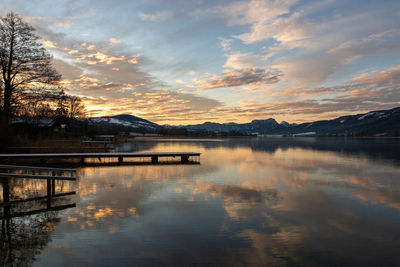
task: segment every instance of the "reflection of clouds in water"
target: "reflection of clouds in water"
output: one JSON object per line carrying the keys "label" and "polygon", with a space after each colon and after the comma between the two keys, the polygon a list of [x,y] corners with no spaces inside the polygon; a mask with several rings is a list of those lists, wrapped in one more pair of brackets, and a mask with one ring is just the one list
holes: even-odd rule
{"label": "reflection of clouds in water", "polygon": [[[173,188],[176,194],[183,194],[187,200],[193,200],[192,195],[202,195],[201,199],[219,198],[223,199],[225,209],[232,218],[242,218],[245,209],[251,207],[251,203],[265,201],[266,195],[273,193],[276,199],[278,194],[290,198],[293,192],[305,190],[312,186],[316,186],[323,190],[327,188],[334,188],[342,190],[358,199],[375,203],[383,203],[390,207],[399,208],[400,195],[396,189],[400,188],[400,182],[395,179],[400,173],[396,167],[379,162],[374,162],[364,158],[355,158],[331,152],[325,152],[296,148],[283,150],[279,149],[272,154],[252,150],[248,148],[240,148],[228,149],[219,147],[214,149],[202,150],[202,166],[156,166],[93,168],[84,169],[84,178],[80,183],[79,193],[81,197],[90,195],[103,202],[107,201],[110,205],[101,207],[96,211],[103,215],[106,208],[119,207],[125,203],[139,203],[142,197],[147,198],[156,191],[174,184],[178,184]],[[156,151],[171,150],[195,150],[191,144],[178,144],[154,147]],[[136,206],[123,207],[119,214],[130,214],[125,210],[134,208],[136,211]],[[119,203],[112,204],[117,198]],[[277,193],[282,190],[287,194]],[[89,218],[94,216],[84,214]],[[116,215],[111,212],[110,217]]]}
{"label": "reflection of clouds in water", "polygon": [[[379,252],[390,260],[396,254],[393,249],[400,246],[396,235],[399,231],[398,223],[400,196],[400,171],[397,166],[383,161],[375,161],[361,155],[356,156],[329,151],[314,150],[298,147],[294,148],[276,149],[269,153],[243,146],[226,147],[216,146],[208,148],[190,143],[161,143],[150,149],[156,151],[191,151],[202,152],[201,165],[145,166],[129,166],[81,169],[78,194],[81,198],[74,211],[68,211],[68,216],[59,227],[59,231],[88,235],[92,229],[115,255],[138,260],[150,260],[156,263],[169,263],[174,262],[189,263],[191,258],[198,262],[212,264],[225,263],[235,265],[261,265],[268,263],[272,265],[323,264],[328,262],[366,264],[369,257],[380,258],[375,254]],[[129,247],[136,255],[126,255],[109,247],[114,245]],[[90,252],[106,248],[98,244]],[[101,254],[96,260],[101,263]],[[380,248],[373,252],[374,246]]]}
{"label": "reflection of clouds in water", "polygon": [[[371,212],[366,206],[346,207],[341,200],[319,191],[302,190],[298,192],[282,196],[282,200],[271,209],[265,208],[264,212],[273,215],[265,217],[264,227],[254,228],[244,228],[237,232],[237,236],[250,241],[251,247],[243,249],[241,261],[246,265],[258,265],[267,262],[273,265],[292,264],[310,265],[343,264],[347,263],[367,265],[372,264],[380,264],[384,262],[393,263],[393,259],[400,242],[393,236],[399,229],[395,218],[390,214],[376,210]],[[265,225],[270,229],[274,227],[280,230],[271,233],[265,230]],[[380,258],[385,254],[387,258]],[[369,213],[367,217],[365,212]]]}
{"label": "reflection of clouds in water", "polygon": [[390,206],[397,206],[400,201],[400,180],[396,178],[400,176],[400,171],[396,166],[377,161],[372,161],[366,158],[356,158],[331,152],[324,152],[294,148],[296,149],[277,150],[274,154],[270,154],[243,149],[239,151],[236,149],[224,156],[218,151],[209,150],[204,158],[221,166],[225,169],[230,169],[229,176],[225,180],[230,183],[235,183],[245,188],[258,188],[265,189],[285,186],[285,190],[293,190],[315,186],[334,188],[345,190],[349,193],[359,198],[385,203]]}

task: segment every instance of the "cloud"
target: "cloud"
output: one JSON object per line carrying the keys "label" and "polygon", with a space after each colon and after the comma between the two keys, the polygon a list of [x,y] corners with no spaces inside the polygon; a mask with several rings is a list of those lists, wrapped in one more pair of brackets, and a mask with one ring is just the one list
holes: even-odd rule
{"label": "cloud", "polygon": [[260,21],[252,25],[250,32],[233,36],[243,41],[244,43],[249,44],[272,38],[282,44],[291,43],[305,39],[311,37],[312,25],[306,19],[302,17],[300,13],[294,13],[293,15],[287,18],[277,18],[273,21]]}
{"label": "cloud", "polygon": [[[124,113],[139,115],[160,124],[170,123],[175,124],[182,121],[195,122],[214,118],[208,111],[223,106],[220,101],[188,93],[182,90],[172,90],[170,86],[159,80],[142,69],[149,61],[131,48],[110,38],[103,42],[94,42],[75,40],[64,34],[56,32],[49,28],[37,25],[39,34],[55,44],[61,44],[52,48],[56,56],[53,61],[56,68],[63,76],[62,85],[66,87],[69,92],[83,98],[89,116],[112,115]],[[189,71],[190,75],[194,75],[195,71]],[[118,43],[118,46],[112,45]]]}
{"label": "cloud", "polygon": [[297,57],[287,58],[279,60],[272,64],[273,67],[280,70],[285,74],[286,80],[289,80],[292,84],[301,85],[313,84],[325,81],[330,75],[336,71],[343,65],[343,61],[339,57],[321,52],[301,56]]}
{"label": "cloud", "polygon": [[91,50],[89,51],[94,50],[96,49],[96,46],[92,44],[87,46],[86,45],[86,50]]}
{"label": "cloud", "polygon": [[[387,108],[399,105],[396,87],[399,83],[395,67],[382,70],[382,66],[395,63],[399,53],[399,21],[392,19],[396,4],[349,5],[330,0],[325,1],[269,0],[237,0],[221,2],[182,2],[178,9],[171,3],[155,7],[171,11],[154,11],[154,3],[137,4],[135,1],[118,5],[101,2],[94,6],[88,3],[76,1],[67,6],[54,6],[54,11],[61,17],[27,17],[53,53],[55,67],[64,75],[63,83],[71,93],[86,97],[95,96],[107,100],[105,104],[92,106],[91,111],[100,113],[117,111],[137,113],[153,119],[178,123],[186,122],[185,113],[194,121],[212,120],[223,121],[237,120],[242,122],[274,116],[290,121],[312,120],[374,109]],[[40,6],[28,11],[34,4],[15,0],[16,11],[30,15],[43,14]],[[164,89],[171,92],[162,108],[163,115],[151,110],[155,102],[149,97],[161,98],[165,96]],[[133,10],[143,11],[134,19],[120,15],[129,7]],[[163,21],[173,18],[177,23],[162,23],[156,28],[152,22]],[[379,67],[379,71],[362,73],[363,69],[373,70]],[[348,78],[353,72],[359,76]],[[135,97],[139,102],[127,100]]]}
{"label": "cloud", "polygon": [[101,63],[112,64],[116,61],[126,61],[126,57],[124,56],[114,56],[108,55],[102,52],[95,52],[97,53],[89,54],[83,54],[79,56],[81,57],[76,58],[76,61],[84,61],[88,64],[96,64]]}
{"label": "cloud", "polygon": [[222,66],[225,68],[241,69],[250,68],[260,68],[265,64],[263,61],[261,56],[255,55],[251,53],[247,53],[233,52],[235,53],[228,54],[226,63]]}
{"label": "cloud", "polygon": [[49,17],[37,16],[30,16],[28,17],[24,17],[25,20],[30,24],[41,24],[54,25],[58,27],[66,29],[70,28],[73,24],[74,22],[74,18],[73,16],[64,18],[47,16]]}
{"label": "cloud", "polygon": [[240,25],[257,24],[261,22],[259,21],[265,22],[270,21],[277,17],[290,13],[290,7],[298,1],[296,0],[285,0],[281,1],[267,0],[252,0],[250,1],[241,1],[232,3],[226,6],[221,7],[217,8],[217,12],[222,13],[230,25]]}
{"label": "cloud", "polygon": [[218,39],[220,40],[220,44],[224,51],[229,51],[231,48],[231,44],[233,40],[229,38],[227,38],[219,37]]}
{"label": "cloud", "polygon": [[381,71],[374,71],[370,73],[364,73],[354,78],[350,81],[350,84],[367,85],[378,86],[391,85],[395,87],[400,83],[400,65],[390,67],[385,70]]}
{"label": "cloud", "polygon": [[243,86],[252,85],[256,89],[262,88],[262,85],[269,84],[273,84],[279,82],[280,73],[275,71],[269,71],[262,69],[258,69],[246,68],[248,69],[234,70],[224,70],[220,76],[214,76],[211,80],[207,81],[197,81],[196,84],[202,87],[206,90],[213,89],[229,87],[239,87]]}
{"label": "cloud", "polygon": [[82,69],[73,64],[71,64],[68,62],[64,60],[56,58],[54,58],[53,61],[54,67],[55,65],[56,70],[62,74],[63,79],[68,80],[74,79],[80,75],[82,74]]}
{"label": "cloud", "polygon": [[134,56],[132,57],[128,60],[127,61],[128,63],[133,64],[138,64],[139,56]]}
{"label": "cloud", "polygon": [[[278,120],[284,120],[298,123],[319,120],[329,119],[350,114],[356,114],[373,110],[388,109],[396,107],[400,105],[400,90],[397,88],[400,83],[400,64],[381,71],[375,71],[368,73],[363,73],[343,84],[329,87],[325,86],[313,87],[290,87],[279,91],[277,90],[272,92],[269,97],[265,97],[270,101],[264,102],[261,100],[244,99],[236,105],[226,105],[216,108],[211,111],[217,117],[224,118],[219,122],[248,122],[255,119],[264,119],[273,117]],[[218,86],[214,84],[223,83],[219,80],[213,84],[206,84],[209,86]]]}
{"label": "cloud", "polygon": [[71,50],[67,52],[69,53],[68,54],[72,55],[77,53],[80,51],[76,50]]}
{"label": "cloud", "polygon": [[[282,56],[274,60],[271,64],[274,68],[280,69],[285,75],[286,81],[296,85],[304,85],[321,83],[327,80],[331,75],[336,73],[351,63],[366,56],[380,56],[390,54],[395,55],[400,53],[400,47],[396,44],[400,42],[400,31],[396,29],[389,30],[378,33],[369,34],[367,37],[351,39],[342,42],[343,35],[355,34],[344,29],[343,31],[330,33],[330,36],[324,36],[316,37],[302,44],[302,52],[291,56]],[[285,48],[281,45],[269,49],[269,56],[273,56],[284,52]],[[320,26],[325,29],[328,25]],[[291,50],[294,47],[286,47]]]}
{"label": "cloud", "polygon": [[[328,86],[310,87],[291,87],[273,93],[274,96],[293,97],[301,96],[306,97],[328,95],[335,95],[339,97],[343,100],[343,94],[346,97],[352,97],[356,96],[361,97],[369,97],[373,96],[378,97],[379,93],[383,100],[386,94],[395,90],[398,84],[400,84],[400,65],[390,67],[381,71],[375,71],[368,73],[363,73],[350,80],[342,85],[333,86],[327,87]],[[400,93],[396,96],[393,96],[393,100],[399,101]],[[374,100],[378,102],[378,99]]]}
{"label": "cloud", "polygon": [[49,41],[43,41],[42,43],[44,47],[49,48],[57,48],[57,44],[53,43],[55,42]]}
{"label": "cloud", "polygon": [[[380,6],[373,6],[376,10],[372,12],[371,7],[363,7],[362,11],[345,10],[337,6],[334,1],[322,1],[318,3],[301,3],[295,0],[282,1],[262,0],[252,0],[250,1],[240,1],[210,9],[207,13],[223,17],[229,26],[241,25],[239,32],[231,34],[227,40],[234,38],[241,40],[245,44],[250,45],[261,42],[265,45],[262,49],[267,52],[263,59],[282,71],[285,75],[283,81],[297,85],[303,85],[320,83],[325,81],[333,74],[337,73],[349,64],[362,57],[375,55],[396,54],[400,53],[399,46],[400,38],[398,28],[399,24],[392,21],[382,15],[382,11],[388,9]],[[363,27],[371,21],[380,21],[380,23],[367,28]],[[339,8],[336,16],[331,13],[332,8]],[[319,18],[320,13],[324,15],[323,19]],[[248,54],[242,52],[237,53]]]}
{"label": "cloud", "polygon": [[209,111],[222,105],[219,101],[214,100],[198,96],[188,93],[174,92],[167,90],[161,90],[137,88],[126,92],[115,97],[115,93],[104,97],[106,100],[107,106],[102,102],[89,102],[88,110],[96,110],[96,115],[114,115],[124,113],[136,114],[158,123],[163,124],[175,124],[184,121],[189,123],[193,123],[210,118]]}
{"label": "cloud", "polygon": [[397,45],[400,41],[400,30],[396,29],[392,29],[379,33],[375,33],[368,36],[364,38],[350,40],[343,43],[336,47],[329,50],[329,53],[341,58],[347,63],[351,62],[365,55],[382,54],[395,54],[400,53],[400,47]]}
{"label": "cloud", "polygon": [[291,12],[290,8],[297,3],[297,0],[274,1],[272,0],[252,0],[247,2],[237,2],[217,8],[214,12],[221,14],[231,26],[236,25],[250,25],[250,31],[248,32],[232,36],[243,41],[244,43],[249,44],[269,39],[273,39],[281,43],[291,42],[301,40],[310,37],[312,25],[303,17],[301,13]]}
{"label": "cloud", "polygon": [[151,21],[149,22],[164,21],[169,20],[173,18],[173,13],[169,11],[160,11],[162,12],[152,13],[148,13],[140,12],[138,13],[138,17],[143,21]]}
{"label": "cloud", "polygon": [[109,41],[111,44],[119,44],[121,41],[115,38],[110,38]]}

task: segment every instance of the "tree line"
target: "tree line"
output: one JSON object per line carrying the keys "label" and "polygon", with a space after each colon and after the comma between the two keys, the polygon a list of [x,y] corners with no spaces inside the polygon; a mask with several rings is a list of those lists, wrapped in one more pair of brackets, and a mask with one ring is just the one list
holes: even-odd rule
{"label": "tree line", "polygon": [[12,117],[56,117],[71,118],[82,117],[85,115],[83,102],[79,97],[66,94],[65,89],[60,86],[61,76],[53,66],[51,62],[52,57],[39,41],[39,37],[34,33],[35,29],[29,25],[17,14],[10,12],[4,17],[0,17],[0,109],[1,127],[5,127],[12,122]]}

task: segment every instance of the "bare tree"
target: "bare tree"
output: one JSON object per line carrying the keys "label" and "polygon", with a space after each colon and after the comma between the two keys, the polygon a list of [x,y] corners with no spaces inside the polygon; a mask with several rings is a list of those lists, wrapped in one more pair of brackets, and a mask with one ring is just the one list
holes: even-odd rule
{"label": "bare tree", "polygon": [[68,96],[68,114],[69,118],[80,118],[85,117],[85,112],[86,114],[84,103],[83,105],[82,99],[76,96]]}
{"label": "bare tree", "polygon": [[53,84],[60,80],[61,76],[51,65],[51,55],[45,49],[40,42],[38,42],[39,37],[34,34],[34,28],[24,22],[20,16],[11,12],[4,17],[0,18],[0,76],[0,98],[2,101],[2,109],[6,122],[8,122],[12,111],[13,103],[13,95],[17,93],[21,94],[26,88],[32,85],[44,85]]}

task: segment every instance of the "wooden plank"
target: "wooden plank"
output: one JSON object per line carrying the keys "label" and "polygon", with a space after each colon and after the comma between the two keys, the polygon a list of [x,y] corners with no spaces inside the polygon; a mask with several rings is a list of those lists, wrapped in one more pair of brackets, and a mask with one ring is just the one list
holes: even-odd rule
{"label": "wooden plank", "polygon": [[154,152],[132,153],[120,153],[122,152],[110,153],[99,152],[97,153],[42,153],[20,154],[0,154],[0,158],[59,158],[91,158],[106,157],[110,158],[127,157],[165,157],[196,156],[200,156],[200,153],[194,152]]}
{"label": "wooden plank", "polygon": [[76,169],[55,168],[40,167],[32,166],[24,166],[12,165],[8,165],[0,164],[0,169],[15,170],[30,170],[47,171],[66,172],[76,172]]}
{"label": "wooden plank", "polygon": [[62,180],[66,180],[75,181],[76,177],[55,176],[41,175],[22,174],[4,173],[0,173],[0,177],[9,178],[13,178],[32,179],[47,179]]}
{"label": "wooden plank", "polygon": [[112,144],[115,142],[109,141],[100,141],[94,140],[96,141],[82,141],[82,143],[97,143],[108,144]]}
{"label": "wooden plank", "polygon": [[8,147],[8,149],[49,149],[49,147],[43,147],[27,146],[23,147],[25,146],[20,146],[18,147]]}
{"label": "wooden plank", "polygon": [[[186,163],[182,163],[180,158],[176,159],[178,160],[164,161],[160,161],[156,163],[152,163],[150,159],[150,161],[124,161],[121,163],[117,162],[119,161],[111,162],[85,162],[85,167],[107,167],[128,166],[152,166],[173,165],[183,165],[181,164],[190,165],[201,165],[199,161],[190,161]],[[78,162],[73,162],[75,163],[64,163],[69,165],[70,166],[75,167],[82,167],[82,164]]]}

